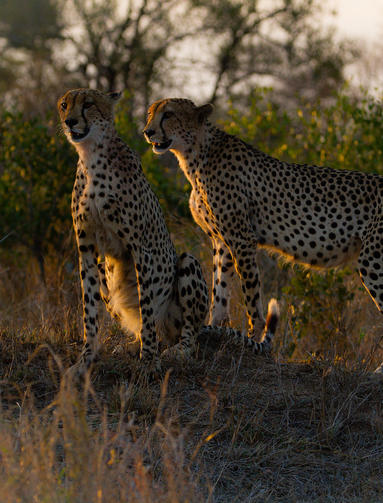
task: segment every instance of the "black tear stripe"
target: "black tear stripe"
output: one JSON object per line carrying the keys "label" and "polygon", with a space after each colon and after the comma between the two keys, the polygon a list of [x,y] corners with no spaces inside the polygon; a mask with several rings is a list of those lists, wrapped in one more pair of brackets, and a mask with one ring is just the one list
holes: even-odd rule
{"label": "black tear stripe", "polygon": [[85,116],[85,111],[84,113],[85,107],[84,109],[84,104],[83,104],[81,112],[81,114],[85,124],[85,130],[88,129],[89,129],[88,126],[88,122]]}
{"label": "black tear stripe", "polygon": [[76,100],[79,94],[79,91],[78,91],[74,94],[73,99],[72,108],[74,108]]}
{"label": "black tear stripe", "polygon": [[166,135],[165,132],[163,128],[164,115],[163,115],[160,122],[160,129],[162,133],[164,139],[165,137],[166,139]]}

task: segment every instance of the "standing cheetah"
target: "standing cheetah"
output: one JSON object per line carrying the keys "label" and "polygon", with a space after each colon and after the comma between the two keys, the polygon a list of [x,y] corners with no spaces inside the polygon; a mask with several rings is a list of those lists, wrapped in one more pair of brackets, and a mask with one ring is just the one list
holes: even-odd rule
{"label": "standing cheetah", "polygon": [[[258,318],[263,322],[259,275],[256,259],[257,246],[280,252],[288,258],[315,267],[330,267],[339,265],[350,259],[357,258],[360,275],[364,285],[381,312],[383,308],[383,177],[371,174],[281,162],[217,128],[207,121],[213,107],[209,104],[198,107],[187,99],[164,99],[151,104],[144,133],[154,152],[160,155],[168,150],[175,154],[182,169],[192,186],[190,206],[194,219],[210,237],[214,251],[213,301],[210,318],[213,324],[224,324],[229,316],[229,294],[227,286],[235,268],[239,276],[244,295],[251,333]],[[383,370],[381,365],[376,371]]]}
{"label": "standing cheetah", "polygon": [[138,336],[140,344],[140,356],[148,360],[154,367],[158,365],[158,337],[172,343],[179,342],[169,350],[175,356],[187,357],[193,349],[196,336],[199,332],[208,311],[208,293],[199,263],[194,257],[186,253],[178,257],[168,232],[159,203],[143,173],[138,156],[117,135],[114,127],[113,106],[119,97],[118,93],[105,94],[95,90],[85,89],[77,89],[69,91],[58,100],[58,109],[64,131],[70,143],[74,145],[79,155],[76,178],[72,195],[72,215],[78,249],[84,314],[84,347],[80,359],[74,368],[80,375],[90,366],[98,351],[98,307],[102,297],[111,314],[120,320],[123,327]]}

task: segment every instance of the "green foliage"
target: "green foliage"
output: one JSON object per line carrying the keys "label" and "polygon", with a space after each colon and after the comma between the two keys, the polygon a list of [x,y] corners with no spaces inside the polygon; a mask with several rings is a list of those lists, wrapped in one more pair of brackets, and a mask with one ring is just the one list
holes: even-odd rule
{"label": "green foliage", "polygon": [[[74,179],[77,155],[64,136],[56,133],[53,118],[28,118],[21,113],[0,111],[0,242],[0,252],[3,258],[6,254],[15,256],[15,243],[21,244],[37,259],[43,269],[44,256],[61,250],[66,238],[71,236],[70,196]],[[383,137],[382,104],[366,95],[359,102],[346,94],[339,95],[334,105],[325,106],[320,103],[306,103],[296,110],[283,110],[269,99],[269,89],[259,89],[252,94],[246,114],[241,114],[232,107],[229,112],[229,118],[223,122],[224,128],[272,155],[289,161],[325,164],[338,168],[345,168],[382,173],[383,159]],[[116,127],[122,138],[140,154],[144,171],[167,215],[190,216],[188,205],[188,193],[190,189],[172,156],[166,158],[155,156],[139,132],[142,128],[132,112],[131,96],[126,94],[116,109]],[[352,300],[340,288],[346,277],[343,270],[320,276],[313,272],[299,273],[292,280],[291,289],[287,293],[296,311],[301,304],[299,298],[307,304],[309,298],[312,312],[319,316],[326,309],[314,306],[314,298],[318,293],[318,301],[324,305],[331,291],[332,299],[344,307]],[[308,330],[314,330],[314,321],[309,323],[304,309],[298,315],[294,330],[298,337],[305,337]],[[304,288],[313,288],[311,293]]]}
{"label": "green foliage", "polygon": [[308,338],[311,334],[315,334],[315,346],[326,352],[333,350],[343,352],[347,343],[347,333],[351,327],[347,322],[346,310],[354,299],[356,288],[347,286],[346,281],[353,273],[350,269],[336,270],[332,269],[321,273],[297,267],[288,285],[282,289],[289,307],[289,320],[293,338],[288,351],[291,355],[295,349],[297,340]]}
{"label": "green foliage", "polygon": [[234,108],[229,109],[229,118],[222,123],[227,132],[237,135],[271,155],[292,162],[325,165],[341,169],[350,169],[383,174],[383,107],[381,102],[366,94],[357,100],[344,92],[336,96],[334,104],[326,106],[319,101],[303,103],[301,107],[288,112],[269,100],[270,88],[256,89],[251,97],[247,114],[241,114]]}
{"label": "green foliage", "polygon": [[286,149],[291,148],[287,145],[291,139],[292,129],[292,118],[287,112],[282,110],[280,106],[268,100],[271,90],[270,88],[261,88],[254,90],[249,99],[248,111],[244,114],[233,107],[233,103],[229,102],[230,107],[228,112],[229,118],[221,122],[226,132],[240,137],[245,141],[254,145],[261,150],[275,156],[280,157]]}
{"label": "green foliage", "polygon": [[10,236],[1,243],[1,251],[15,245],[15,241],[25,246],[41,263],[50,246],[59,251],[63,242],[70,232],[71,227],[70,206],[70,197],[76,165],[75,155],[63,135],[52,134],[53,124],[52,119],[43,121],[39,118],[26,119],[22,114],[2,111],[1,116],[0,139],[0,239]]}

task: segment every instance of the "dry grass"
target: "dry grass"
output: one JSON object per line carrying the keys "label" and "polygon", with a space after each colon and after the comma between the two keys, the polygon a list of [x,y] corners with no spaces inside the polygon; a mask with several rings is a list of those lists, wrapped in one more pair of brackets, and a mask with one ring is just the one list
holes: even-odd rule
{"label": "dry grass", "polygon": [[[104,347],[92,374],[92,381],[78,387],[62,378],[63,370],[76,360],[81,344],[81,313],[76,269],[62,280],[52,265],[47,288],[42,289],[33,273],[23,276],[1,274],[0,353],[0,471],[1,503],[30,502],[45,503],[194,502],[378,502],[383,500],[383,381],[371,377],[370,371],[382,355],[380,351],[370,354],[379,330],[378,318],[364,293],[356,300],[358,307],[365,302],[365,331],[369,333],[361,344],[354,341],[359,353],[338,354],[336,358],[322,359],[307,356],[305,361],[289,361],[283,351],[286,321],[282,318],[273,360],[253,356],[217,337],[199,341],[198,355],[195,360],[184,366],[171,361],[164,363],[162,380],[149,383],[139,363],[129,356],[125,339],[107,318],[103,321]],[[239,296],[233,301],[236,313],[240,302]]]}

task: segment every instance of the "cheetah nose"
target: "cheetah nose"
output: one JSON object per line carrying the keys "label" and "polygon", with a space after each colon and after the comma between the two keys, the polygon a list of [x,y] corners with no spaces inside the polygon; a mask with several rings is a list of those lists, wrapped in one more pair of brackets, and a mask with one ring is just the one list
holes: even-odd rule
{"label": "cheetah nose", "polygon": [[150,137],[154,135],[155,131],[152,129],[148,129],[150,130],[144,130],[144,134],[149,140],[150,138]]}
{"label": "cheetah nose", "polygon": [[78,123],[78,120],[76,119],[67,119],[66,118],[65,123],[69,128],[72,128],[74,126]]}

